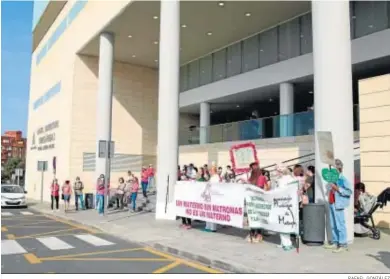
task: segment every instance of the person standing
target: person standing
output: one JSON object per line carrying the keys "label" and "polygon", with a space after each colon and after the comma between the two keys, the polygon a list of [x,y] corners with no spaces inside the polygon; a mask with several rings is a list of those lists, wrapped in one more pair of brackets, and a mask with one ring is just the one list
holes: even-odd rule
{"label": "person standing", "polygon": [[118,209],[123,210],[124,206],[124,196],[125,192],[126,184],[124,180],[125,179],[121,177],[120,179],[119,177],[119,184],[116,191],[115,195],[117,207],[116,208]]}
{"label": "person standing", "polygon": [[235,174],[234,169],[233,171],[231,167],[229,164],[226,168],[226,173],[225,171],[224,179],[227,183],[234,182],[235,178]]}
{"label": "person standing", "polygon": [[188,166],[186,175],[189,181],[190,180],[195,181],[196,179],[197,173],[193,164],[191,164],[193,163],[189,164],[189,166]]}
{"label": "person standing", "polygon": [[[278,182],[278,188],[287,187],[288,187],[290,183],[296,182],[299,183],[299,182],[296,177],[292,175],[290,170],[286,167],[284,165],[280,165],[278,166],[277,167],[277,172],[279,177]],[[283,248],[283,250],[288,251],[292,250],[295,247],[293,247],[290,234],[282,233],[280,233],[280,238],[281,242],[278,246],[279,248]]]}
{"label": "person standing", "polygon": [[62,191],[64,203],[64,209],[66,213],[69,209],[70,200],[72,192],[72,188],[69,179],[68,181],[67,179],[62,187]]}
{"label": "person standing", "polygon": [[83,191],[84,187],[83,182],[79,179],[81,178],[77,177],[76,178],[74,185],[75,201],[75,205],[76,211],[78,211],[79,199],[80,201],[80,207],[83,211],[85,209],[84,204],[83,195]]}
{"label": "person standing", "polygon": [[148,170],[148,186],[147,184],[146,190],[150,189],[152,189],[150,188],[155,189],[151,187],[154,187],[154,180],[155,174],[155,170],[152,164],[150,164]]}
{"label": "person standing", "polygon": [[[263,190],[264,190],[266,183],[266,179],[261,169],[257,167],[256,167],[252,169],[251,174],[248,180],[248,183],[258,187]],[[259,243],[262,242],[263,238],[263,233],[261,229],[259,228],[250,228],[250,232],[246,239],[249,242]],[[257,166],[259,165],[254,165]]]}
{"label": "person standing", "polygon": [[132,211],[133,213],[136,212],[136,201],[139,188],[139,183],[138,178],[134,176],[131,185],[131,191],[128,208],[130,212],[130,204],[132,204]]}
{"label": "person standing", "polygon": [[57,179],[54,179],[50,187],[51,195],[51,210],[54,211],[54,201],[56,205],[56,210],[59,211],[59,193],[60,187],[58,183]]}
{"label": "person standing", "polygon": [[334,249],[333,252],[337,253],[349,250],[348,249],[347,242],[347,232],[345,220],[345,209],[349,206],[350,198],[352,194],[352,190],[349,182],[343,174],[343,162],[339,159],[335,159],[335,167],[339,173],[339,177],[336,183],[331,183],[327,185],[327,188],[329,205],[330,223],[332,231],[332,238],[327,245],[323,246],[327,249]]}
{"label": "person standing", "polygon": [[142,167],[141,176],[141,182],[142,192],[145,199],[147,199],[147,190],[150,179],[150,169],[145,168],[147,167]]}
{"label": "person standing", "polygon": [[99,215],[103,215],[104,211],[104,202],[105,184],[105,179],[103,174],[101,174],[97,181],[96,190],[96,202],[97,208]]}
{"label": "person standing", "polygon": [[[218,173],[217,168],[215,165],[213,165],[210,172],[211,176],[209,181],[211,182],[209,183],[220,183],[223,181]],[[217,230],[217,224],[215,223],[210,222],[206,222],[206,226],[204,230],[204,231],[209,232],[216,232]]]}
{"label": "person standing", "polygon": [[315,201],[314,191],[315,183],[315,167],[311,165],[307,167],[305,182],[305,187],[304,189],[308,197],[309,203],[314,203]]}

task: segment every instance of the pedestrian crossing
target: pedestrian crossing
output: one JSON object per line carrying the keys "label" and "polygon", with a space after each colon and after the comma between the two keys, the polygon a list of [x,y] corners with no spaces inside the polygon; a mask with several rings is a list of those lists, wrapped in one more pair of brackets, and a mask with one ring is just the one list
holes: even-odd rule
{"label": "pedestrian crossing", "polygon": [[34,215],[34,213],[29,211],[21,211],[19,212],[14,212],[16,213],[8,212],[1,212],[1,216],[4,217],[8,217],[20,215],[29,216]]}
{"label": "pedestrian crossing", "polygon": [[[71,238],[67,238],[67,241],[59,237],[51,236],[46,237],[42,237],[32,238],[32,241],[37,241],[35,246],[40,245],[45,248],[45,250],[55,251],[76,249],[78,245],[73,244],[73,241],[71,241],[73,245],[72,246],[69,242]],[[29,253],[22,245],[18,240],[10,239],[1,240],[1,256],[8,255],[24,254]],[[78,234],[70,236],[89,245],[93,247],[101,247],[106,246],[115,245],[115,243],[108,241],[104,239],[91,234]],[[31,248],[31,242],[30,245]]]}

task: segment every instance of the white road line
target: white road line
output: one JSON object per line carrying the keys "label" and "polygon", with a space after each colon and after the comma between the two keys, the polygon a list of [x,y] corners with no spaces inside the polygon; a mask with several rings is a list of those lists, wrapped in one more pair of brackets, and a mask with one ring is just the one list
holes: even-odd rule
{"label": "white road line", "polygon": [[21,211],[20,213],[23,215],[34,215],[34,213],[26,211]]}
{"label": "white road line", "polygon": [[88,243],[94,246],[105,246],[114,245],[114,243],[108,241],[90,234],[81,234],[77,235],[74,235],[75,237]]}
{"label": "white road line", "polygon": [[65,242],[60,239],[56,237],[41,237],[36,239],[39,241],[45,246],[51,250],[61,250],[70,249],[74,248],[74,247]]}
{"label": "white road line", "polygon": [[1,240],[1,255],[2,255],[23,254],[28,252],[15,240]]}
{"label": "white road line", "polygon": [[14,215],[10,212],[1,212],[1,216],[12,216]]}

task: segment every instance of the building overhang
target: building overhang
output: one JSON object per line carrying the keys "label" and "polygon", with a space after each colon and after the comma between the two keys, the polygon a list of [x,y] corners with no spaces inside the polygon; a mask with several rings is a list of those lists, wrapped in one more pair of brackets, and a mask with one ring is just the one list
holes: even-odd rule
{"label": "building overhang", "polygon": [[[265,30],[302,14],[307,13],[310,9],[310,1],[228,1],[224,2],[218,1],[181,1],[181,44],[180,63],[184,64],[228,45]],[[158,68],[159,45],[160,1],[134,1],[102,31],[115,32],[115,60],[148,67]],[[79,52],[81,54],[99,56],[99,37],[95,35]]]}
{"label": "building overhang", "polygon": [[57,17],[60,13],[63,8],[68,1],[50,1],[46,7],[40,18],[33,31],[33,40],[32,52],[34,52],[45,35],[54,22]]}

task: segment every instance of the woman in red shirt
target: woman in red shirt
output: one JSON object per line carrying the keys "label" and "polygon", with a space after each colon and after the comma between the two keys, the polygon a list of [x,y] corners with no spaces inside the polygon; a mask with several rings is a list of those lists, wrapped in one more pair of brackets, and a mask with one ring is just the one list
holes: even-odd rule
{"label": "woman in red shirt", "polygon": [[149,181],[150,174],[150,170],[147,170],[146,167],[142,167],[141,176],[141,185],[144,198],[147,199],[147,189]]}
{"label": "woman in red shirt", "polygon": [[53,212],[54,210],[54,200],[56,203],[56,210],[59,211],[59,193],[60,187],[58,183],[57,179],[54,179],[50,187],[51,197],[51,208]]}

